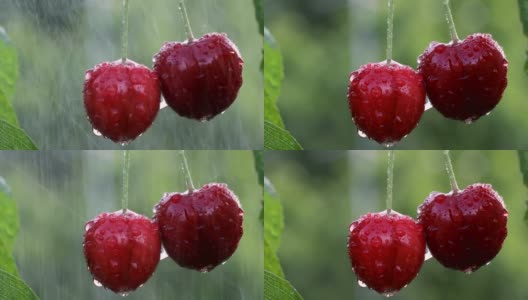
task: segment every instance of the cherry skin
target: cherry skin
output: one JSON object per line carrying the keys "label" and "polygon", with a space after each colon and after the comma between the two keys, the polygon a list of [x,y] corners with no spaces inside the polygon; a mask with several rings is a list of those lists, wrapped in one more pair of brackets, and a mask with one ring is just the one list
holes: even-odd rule
{"label": "cherry skin", "polygon": [[507,85],[507,72],[508,62],[501,47],[489,34],[474,34],[461,41],[446,44],[433,42],[419,58],[418,72],[423,76],[426,86],[427,94],[432,105],[445,117],[470,123],[491,111],[499,102]]}
{"label": "cherry skin", "polygon": [[127,143],[133,140],[148,129],[153,122],[159,109],[160,99],[159,81],[156,75],[146,67],[129,60],[124,63],[119,60],[112,62],[104,62],[87,71],[84,84],[84,105],[90,122],[95,130],[99,131],[104,136],[117,143]]}
{"label": "cherry skin", "polygon": [[422,227],[411,218],[393,211],[388,214],[384,211],[377,213],[370,213],[362,216],[351,224],[348,239],[348,253],[353,269],[361,285],[365,285],[369,288],[387,296],[392,296],[412,281],[418,273],[424,261],[425,255],[425,240]]}
{"label": "cherry skin", "polygon": [[425,90],[422,78],[410,67],[392,61],[390,64],[383,62],[366,64],[362,66],[351,74],[348,90],[348,101],[353,120],[360,131],[364,133],[367,137],[387,146],[391,145],[399,141],[413,130],[418,123],[424,111],[425,105]]}
{"label": "cherry skin", "polygon": [[470,273],[491,261],[499,252],[507,235],[507,218],[508,214],[503,201],[499,194],[489,184],[473,184],[462,190],[455,193],[451,192],[447,194],[435,192],[431,193],[419,208],[418,220],[424,229],[428,247],[433,257],[446,267]]}
{"label": "cherry skin", "polygon": [[160,78],[161,90],[167,104],[177,113],[181,116],[202,121],[210,120],[227,109],[235,100],[242,83],[243,61],[236,46],[225,34],[212,33],[203,36],[199,39],[183,42],[166,42],[154,57],[154,69]]}
{"label": "cherry skin", "polygon": [[125,213],[120,210],[112,213],[103,213],[86,223],[83,247],[85,256],[89,271],[97,282],[116,293],[127,294],[144,284],[150,277],[154,271],[160,259],[161,247],[161,242],[158,228],[150,219],[129,210]]}
{"label": "cherry skin", "polygon": [[243,233],[243,211],[235,194],[224,184],[210,183],[197,190],[188,191],[183,193],[174,193],[166,194],[156,206],[154,218],[159,227],[164,248],[169,256],[182,267],[193,269],[203,272],[208,272],[227,260],[236,250]]}

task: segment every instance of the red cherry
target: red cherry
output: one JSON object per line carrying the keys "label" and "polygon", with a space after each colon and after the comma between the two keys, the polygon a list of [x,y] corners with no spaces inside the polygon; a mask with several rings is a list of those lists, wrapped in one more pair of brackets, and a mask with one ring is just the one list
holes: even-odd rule
{"label": "red cherry", "polygon": [[161,243],[158,228],[150,219],[128,210],[124,215],[121,210],[113,213],[102,213],[87,223],[83,246],[85,258],[89,269],[96,283],[100,284],[116,293],[127,294],[144,284],[153,273],[160,259]]}
{"label": "red cherry", "polygon": [[104,62],[87,71],[84,86],[84,104],[89,119],[94,129],[98,131],[104,136],[118,143],[127,143],[139,136],[152,124],[158,112],[160,103],[160,93],[158,77],[146,67],[129,60],[124,63],[119,60],[112,62]]}
{"label": "red cherry", "polygon": [[165,195],[155,208],[155,221],[159,226],[163,245],[168,255],[181,266],[203,272],[207,272],[224,262],[234,253],[243,234],[243,211],[235,194],[224,184],[210,183],[197,190],[188,191],[184,193],[173,193]]}
{"label": "red cherry", "polygon": [[351,224],[348,239],[348,253],[352,264],[352,268],[356,275],[360,284],[387,296],[393,295],[412,281],[418,273],[424,261],[425,255],[425,240],[422,227],[411,218],[393,211],[388,214],[384,211],[377,213],[370,213],[362,216]]}
{"label": "red cherry", "polygon": [[351,74],[348,92],[349,107],[354,121],[359,130],[364,133],[367,137],[387,146],[391,145],[399,141],[413,130],[418,123],[423,113],[425,105],[425,90],[422,78],[411,68],[393,61],[389,64],[383,62],[367,64],[362,66]]}
{"label": "red cherry", "polygon": [[211,119],[226,110],[234,101],[242,84],[242,77],[243,61],[236,46],[225,34],[212,33],[203,36],[199,39],[185,42],[166,42],[154,57],[154,69],[160,79],[162,93],[168,105],[181,116],[203,121]]}
{"label": "red cherry", "polygon": [[433,42],[419,58],[419,65],[418,70],[424,79],[428,96],[432,105],[445,117],[470,123],[488,113],[498,104],[507,85],[507,72],[508,62],[501,47],[489,34],[474,34],[461,41],[446,44]]}
{"label": "red cherry", "polygon": [[419,208],[418,222],[423,225],[428,247],[432,255],[445,267],[463,271],[467,273],[471,273],[489,262],[498,254],[507,235],[507,219],[508,213],[500,195],[487,184],[473,184],[462,190],[455,193],[451,192],[447,194],[435,192],[431,193]]}

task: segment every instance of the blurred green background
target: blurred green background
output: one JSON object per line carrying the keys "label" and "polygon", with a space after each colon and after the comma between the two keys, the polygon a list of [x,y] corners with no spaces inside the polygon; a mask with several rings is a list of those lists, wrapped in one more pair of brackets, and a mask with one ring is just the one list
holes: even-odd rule
{"label": "blurred green background", "polygon": [[[82,246],[85,223],[102,212],[119,210],[122,187],[122,151],[88,151],[12,152],[2,151],[0,155],[0,174],[10,186],[19,211],[20,229],[17,237],[14,256],[21,276],[42,300],[79,299],[124,299],[118,295],[95,286],[86,265],[82,250]],[[261,299],[263,294],[263,265],[262,224],[259,217],[262,206],[262,190],[255,172],[252,151],[191,151],[186,153],[196,188],[208,182],[224,182],[237,194],[245,212],[244,221],[244,233],[237,250],[227,263],[206,274],[181,268],[169,258],[161,261],[153,275],[145,285],[129,295],[126,299]],[[132,151],[130,164],[129,209],[152,218],[152,209],[165,192],[186,191],[184,178],[181,172],[179,154],[175,151]]]}
{"label": "blurred green background", "polygon": [[[40,149],[121,149],[120,145],[94,135],[85,113],[82,100],[82,87],[86,70],[103,61],[113,61],[120,58],[122,0],[1,0],[0,5],[0,26],[4,27],[18,51],[20,75],[13,103],[22,127],[26,130]],[[229,109],[209,122],[203,123],[181,117],[169,108],[161,110],[151,128],[126,148],[135,149],[259,149],[263,147],[263,80],[259,69],[262,57],[262,37],[259,33],[253,2],[244,0],[187,0],[187,6],[195,36],[199,37],[208,32],[225,32],[237,45],[245,61],[243,77],[244,82],[237,99]],[[129,11],[129,58],[148,67],[152,67],[152,57],[165,41],[185,40],[185,32],[177,0],[165,0],[145,1],[131,0]]]}
{"label": "blurred green background", "polygon": [[[346,96],[349,74],[363,64],[385,60],[387,1],[339,0],[264,0],[266,25],[278,41],[284,57],[285,78],[278,104],[286,126],[306,149],[382,149],[377,143],[360,137],[350,115]],[[452,0],[451,5],[460,38],[475,32],[489,32],[502,45],[509,61],[508,79],[509,83],[501,102],[491,114],[470,125],[457,121],[446,119],[433,109],[426,111],[416,129],[395,147],[405,149],[513,149],[526,148],[528,144],[525,134],[528,130],[526,95],[528,91],[526,84],[528,77],[523,71],[527,39],[523,36],[516,0]],[[432,41],[448,42],[450,38],[441,0],[409,1],[395,1],[393,59],[416,69],[417,58]]]}
{"label": "blurred green background", "polygon": [[[274,184],[284,207],[285,225],[278,254],[287,279],[293,284],[306,300],[331,299],[385,299],[385,297],[358,285],[347,254],[346,244],[350,223],[365,213],[385,210],[387,151],[306,151],[302,152],[265,152],[266,177]],[[528,246],[527,224],[523,222],[527,192],[523,184],[516,151],[453,151],[451,155],[460,188],[476,182],[491,183],[503,198],[509,211],[508,236],[500,253],[490,264],[469,275],[444,268],[434,258],[425,262],[419,274],[409,285],[390,299],[424,300],[466,299],[493,300],[500,299],[519,300],[528,298],[528,279],[526,250]],[[394,196],[393,209],[416,218],[417,208],[432,191],[448,192],[450,188],[441,151],[396,151],[394,175]]]}

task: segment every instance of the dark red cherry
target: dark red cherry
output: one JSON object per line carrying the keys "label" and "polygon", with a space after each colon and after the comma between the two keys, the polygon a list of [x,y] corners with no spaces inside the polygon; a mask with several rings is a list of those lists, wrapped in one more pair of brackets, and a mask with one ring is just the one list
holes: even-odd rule
{"label": "dark red cherry", "polygon": [[349,107],[358,130],[368,137],[384,145],[389,146],[399,141],[413,130],[418,123],[424,111],[425,105],[425,90],[422,78],[411,68],[393,61],[389,64],[383,62],[367,64],[362,66],[351,74],[348,92]]}
{"label": "dark red cherry", "polygon": [[507,235],[507,220],[508,214],[503,201],[499,194],[489,184],[473,184],[463,190],[446,194],[435,192],[431,193],[419,208],[418,220],[424,229],[428,247],[433,257],[446,267],[470,273],[491,261],[499,252]]}
{"label": "dark red cherry", "polygon": [[394,211],[388,214],[384,211],[377,213],[370,213],[362,216],[351,224],[348,239],[348,254],[359,283],[387,296],[393,295],[412,281],[418,273],[424,261],[425,255],[425,240],[423,231],[421,226],[408,216],[402,215]]}
{"label": "dark red cherry", "polygon": [[501,47],[489,34],[477,34],[470,35],[466,39],[448,44],[433,42],[419,58],[418,72],[423,76],[426,86],[427,94],[432,105],[445,117],[470,123],[491,111],[499,102],[507,85],[507,72],[508,62]]}

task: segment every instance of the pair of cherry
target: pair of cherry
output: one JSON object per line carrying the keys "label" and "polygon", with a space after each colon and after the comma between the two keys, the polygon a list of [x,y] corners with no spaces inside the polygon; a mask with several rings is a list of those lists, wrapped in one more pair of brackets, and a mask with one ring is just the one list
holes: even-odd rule
{"label": "pair of cherry", "polygon": [[393,295],[412,281],[418,273],[426,257],[426,244],[431,255],[445,267],[470,273],[488,263],[498,254],[507,235],[507,220],[508,214],[501,196],[487,184],[473,184],[462,190],[456,189],[447,194],[432,192],[418,209],[418,221],[394,211],[387,211],[366,214],[351,224],[348,239],[348,253],[359,283],[387,296]]}
{"label": "pair of cherry", "polygon": [[83,247],[87,264],[97,286],[101,285],[117,293],[125,295],[143,285],[154,272],[160,259],[162,243],[167,254],[180,266],[204,272],[210,271],[225,261],[234,253],[243,234],[243,211],[235,194],[224,184],[210,183],[197,190],[191,189],[183,193],[167,193],[155,207],[153,220],[128,210],[109,213],[103,213],[86,223]]}
{"label": "pair of cherry", "polygon": [[427,95],[431,104],[445,117],[470,123],[489,113],[499,102],[506,87],[508,62],[500,45],[488,34],[476,33],[461,41],[455,38],[448,44],[433,42],[418,59],[419,63],[417,72],[410,67],[393,61],[373,63],[362,66],[351,74],[348,92],[349,107],[358,130],[368,137],[386,146],[392,146],[411,132],[417,125],[425,109]]}
{"label": "pair of cherry", "polygon": [[235,44],[225,36],[225,34],[211,33],[195,40],[191,34],[187,42],[166,42],[154,57],[154,72],[145,66],[127,59],[101,63],[86,72],[84,87],[84,104],[89,120],[95,131],[117,143],[128,143],[147,130],[154,120],[160,108],[160,98],[162,93],[168,106],[181,116],[202,121],[209,120],[226,110],[234,101],[242,84],[243,61]]}

